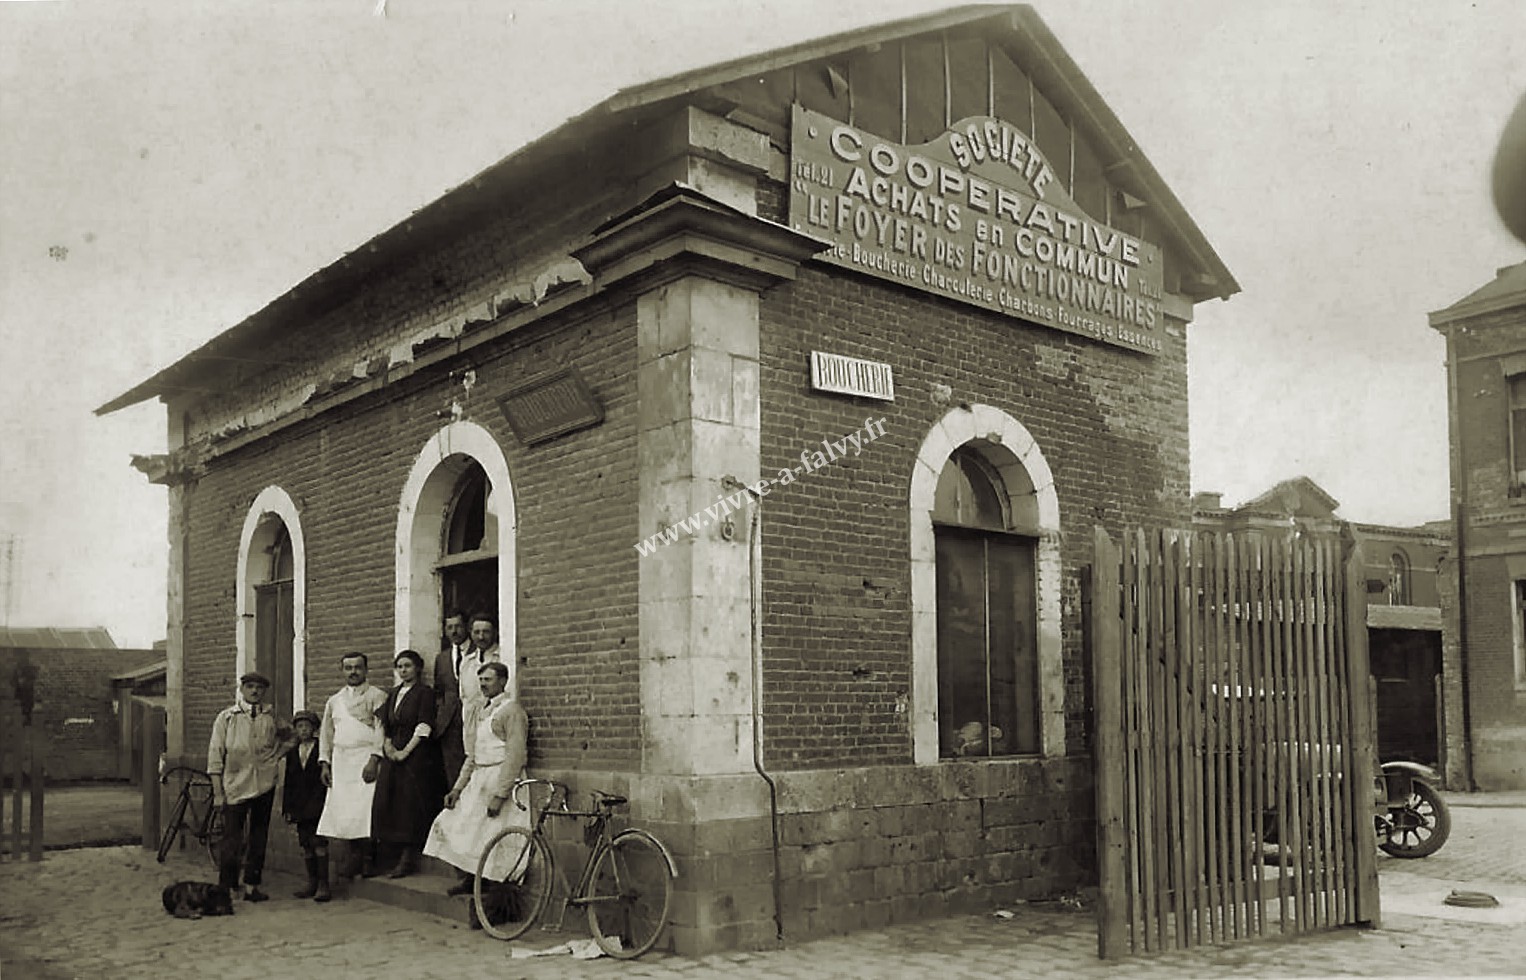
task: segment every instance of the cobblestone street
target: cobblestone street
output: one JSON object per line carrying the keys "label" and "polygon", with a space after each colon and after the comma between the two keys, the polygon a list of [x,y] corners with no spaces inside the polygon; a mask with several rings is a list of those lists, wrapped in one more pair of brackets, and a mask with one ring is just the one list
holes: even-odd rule
{"label": "cobblestone street", "polygon": [[[287,897],[295,881],[276,875],[270,884],[274,900],[256,907],[240,903],[235,917],[185,922],[165,915],[158,894],[163,885],[182,878],[210,879],[205,862],[182,856],[162,866],[135,846],[49,852],[42,864],[8,863],[0,867],[0,977],[44,980],[152,977],[280,978],[360,975],[400,968],[415,978],[684,977],[937,977],[941,979],[1069,975],[1073,977],[1526,976],[1518,935],[1526,907],[1526,807],[1458,805],[1452,840],[1434,857],[1413,863],[1381,858],[1384,912],[1381,930],[1340,930],[1292,941],[1276,939],[1102,963],[1097,957],[1093,916],[1044,906],[1015,907],[1012,919],[983,915],[927,921],[770,950],[690,959],[654,954],[631,963],[603,959],[578,961],[566,955],[524,958],[528,945],[503,943],[444,920],[358,899],[318,906]],[[1497,893],[1502,909],[1474,910],[1443,906],[1439,900],[1453,887]]]}

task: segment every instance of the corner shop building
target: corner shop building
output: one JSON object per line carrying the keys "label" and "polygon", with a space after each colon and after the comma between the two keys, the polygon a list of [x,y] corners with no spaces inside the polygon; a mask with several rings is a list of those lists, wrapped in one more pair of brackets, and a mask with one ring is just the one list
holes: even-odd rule
{"label": "corner shop building", "polygon": [[670,939],[678,952],[754,946],[1059,892],[1096,881],[1083,592],[1092,529],[1189,521],[1186,342],[1195,303],[1238,290],[1228,270],[1085,77],[1028,6],[964,8],[824,39],[623,91],[389,229],[100,411],[158,397],[166,404],[171,452],[139,463],[170,490],[168,753],[194,763],[240,672],[256,665],[274,678],[278,709],[319,705],[338,685],[341,652],[438,651],[444,607],[495,610],[513,683],[531,716],[534,773],[631,797],[631,818],[665,838],[681,867]]}

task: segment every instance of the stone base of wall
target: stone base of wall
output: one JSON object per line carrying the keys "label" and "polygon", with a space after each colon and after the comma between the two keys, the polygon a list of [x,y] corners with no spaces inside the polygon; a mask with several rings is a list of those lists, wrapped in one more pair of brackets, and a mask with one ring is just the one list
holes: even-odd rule
{"label": "stone base of wall", "polygon": [[548,772],[578,789],[598,788],[631,796],[630,822],[653,831],[668,845],[679,867],[669,940],[672,950],[684,955],[773,946],[783,937],[795,941],[973,910],[1016,900],[1046,897],[1095,884],[1094,801],[1090,759],[1016,759],[775,773],[779,880],[776,911],[774,827],[767,783],[757,774],[694,777]]}

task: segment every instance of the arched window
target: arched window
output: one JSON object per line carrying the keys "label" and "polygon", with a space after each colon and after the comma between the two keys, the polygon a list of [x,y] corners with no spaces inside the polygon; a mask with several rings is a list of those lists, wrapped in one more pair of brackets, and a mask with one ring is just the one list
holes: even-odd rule
{"label": "arched window", "polygon": [[487,611],[497,615],[497,591],[498,518],[494,490],[481,465],[475,460],[469,460],[455,483],[444,528],[444,538],[436,568],[440,575],[443,608],[457,608],[466,612]]}
{"label": "arched window", "polygon": [[1411,580],[1407,556],[1401,551],[1395,551],[1391,556],[1389,562],[1389,599],[1391,605],[1411,605]]}
{"label": "arched window", "polygon": [[496,612],[504,661],[510,668],[509,687],[515,689],[514,490],[504,453],[488,430],[464,419],[444,427],[426,442],[415,460],[400,495],[398,507],[394,633],[396,649],[411,648],[425,653],[427,670],[440,641],[443,608]]}
{"label": "arched window", "polygon": [[291,496],[278,486],[269,486],[256,497],[247,511],[241,536],[236,590],[235,677],[251,669],[265,674],[273,681],[268,701],[283,715],[305,707],[305,577],[304,538],[299,512]]}
{"label": "arched window", "polygon": [[933,518],[935,522],[1003,530],[1009,527],[1007,508],[998,489],[1000,477],[978,452],[965,446],[953,453],[939,478],[935,495]]}
{"label": "arched window", "polygon": [[1038,753],[1040,749],[1040,692],[1037,646],[1037,599],[1034,537],[1009,533],[1007,495],[997,471],[974,447],[956,448],[938,477],[933,510],[937,574],[937,645],[939,757],[944,758]]}

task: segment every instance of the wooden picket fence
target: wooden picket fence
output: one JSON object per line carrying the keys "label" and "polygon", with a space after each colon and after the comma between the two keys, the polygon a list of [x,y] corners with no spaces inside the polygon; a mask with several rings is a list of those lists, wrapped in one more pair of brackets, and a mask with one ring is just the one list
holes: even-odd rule
{"label": "wooden picket fence", "polygon": [[1117,544],[1098,528],[1091,590],[1100,883],[1099,952],[1105,958],[1379,920],[1372,799],[1373,729],[1368,682],[1364,582],[1358,554],[1342,560],[1336,540],[1166,531],[1134,531]]}
{"label": "wooden picket fence", "polygon": [[32,861],[42,861],[44,838],[45,757],[45,735],[39,727],[23,725],[21,711],[12,703],[0,701],[0,778],[6,785],[4,793],[0,793],[0,859],[20,860],[24,854]]}

